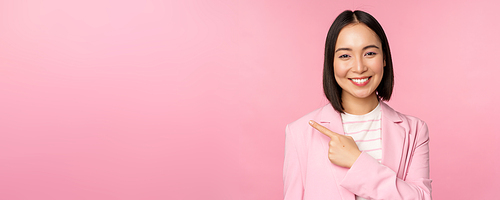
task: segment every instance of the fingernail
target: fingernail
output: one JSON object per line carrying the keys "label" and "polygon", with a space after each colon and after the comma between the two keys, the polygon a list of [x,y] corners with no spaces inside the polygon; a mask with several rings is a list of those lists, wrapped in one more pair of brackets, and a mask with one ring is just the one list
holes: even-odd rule
{"label": "fingernail", "polygon": [[313,125],[314,123],[311,119],[309,122],[310,125]]}

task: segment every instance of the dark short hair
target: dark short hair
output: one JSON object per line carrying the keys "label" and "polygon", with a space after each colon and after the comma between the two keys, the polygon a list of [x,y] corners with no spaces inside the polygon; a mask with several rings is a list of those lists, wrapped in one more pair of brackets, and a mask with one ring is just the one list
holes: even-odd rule
{"label": "dark short hair", "polygon": [[371,15],[363,11],[355,10],[356,11],[347,10],[338,15],[331,26],[327,35],[325,46],[324,64],[323,75],[323,87],[326,98],[329,100],[335,110],[340,113],[344,113],[341,96],[342,94],[342,89],[337,82],[334,75],[334,67],[333,65],[334,61],[335,47],[339,33],[347,25],[355,23],[363,23],[378,35],[382,45],[382,50],[386,65],[385,66],[382,80],[376,90],[376,93],[379,100],[388,101],[392,94],[394,83],[393,65],[389,46],[387,38],[383,29],[376,19]]}

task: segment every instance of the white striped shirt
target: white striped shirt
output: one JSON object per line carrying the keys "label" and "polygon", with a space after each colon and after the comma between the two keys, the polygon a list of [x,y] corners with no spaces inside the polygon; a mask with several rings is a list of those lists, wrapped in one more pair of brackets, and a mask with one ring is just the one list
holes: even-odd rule
{"label": "white striped shirt", "polygon": [[[381,127],[381,113],[380,102],[375,109],[368,113],[363,115],[356,115],[345,113],[346,114],[341,114],[344,132],[346,136],[347,135],[353,137],[360,151],[366,152],[371,156],[380,162],[382,158]],[[364,198],[356,196],[356,200],[364,200]]]}

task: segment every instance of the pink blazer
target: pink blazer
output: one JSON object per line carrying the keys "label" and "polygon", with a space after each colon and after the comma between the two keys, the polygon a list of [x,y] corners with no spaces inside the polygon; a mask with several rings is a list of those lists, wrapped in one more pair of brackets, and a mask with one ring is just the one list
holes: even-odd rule
{"label": "pink blazer", "polygon": [[330,138],[314,129],[308,124],[308,120],[314,120],[333,131],[340,134],[344,134],[340,114],[334,110],[330,104],[318,109],[287,125],[286,132],[285,154],[283,174],[284,184],[284,200],[331,200],[335,199],[354,200],[356,195],[369,199],[382,199],[386,200],[399,199],[431,199],[431,181],[429,177],[429,139],[427,125],[418,118],[407,116],[395,111],[382,101],[382,147],[383,157],[381,163],[363,151],[359,157],[350,169],[337,166],[330,162],[328,155]]}

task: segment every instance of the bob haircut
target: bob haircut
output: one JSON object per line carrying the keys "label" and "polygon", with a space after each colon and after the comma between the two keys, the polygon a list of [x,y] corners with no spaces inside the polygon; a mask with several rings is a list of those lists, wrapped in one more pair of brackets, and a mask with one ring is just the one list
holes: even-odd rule
{"label": "bob haircut", "polygon": [[347,10],[343,12],[335,19],[328,32],[325,45],[324,65],[323,74],[323,87],[325,95],[336,111],[340,113],[344,113],[341,96],[342,94],[342,89],[337,82],[334,75],[334,58],[336,42],[341,29],[350,24],[361,23],[367,26],[378,35],[382,45],[382,50],[385,62],[383,77],[376,91],[377,98],[380,100],[388,101],[392,94],[394,83],[393,65],[388,41],[384,31],[376,19],[371,15],[363,11],[357,10],[353,11]]}

